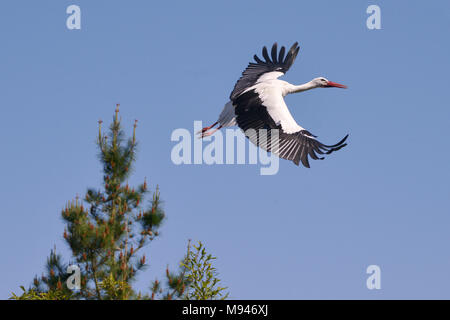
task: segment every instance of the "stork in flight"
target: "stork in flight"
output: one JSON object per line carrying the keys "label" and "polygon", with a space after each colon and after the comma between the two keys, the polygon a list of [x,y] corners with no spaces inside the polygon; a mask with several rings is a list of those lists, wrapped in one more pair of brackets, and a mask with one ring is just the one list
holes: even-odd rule
{"label": "stork in flight", "polygon": [[[315,136],[297,124],[289,111],[284,99],[287,94],[301,92],[316,88],[326,88],[330,87],[347,88],[347,86],[330,81],[323,77],[319,77],[301,85],[294,85],[278,79],[287,72],[294,62],[299,51],[297,41],[289,50],[285,57],[285,47],[281,47],[280,51],[277,50],[277,43],[273,44],[270,57],[266,47],[263,47],[262,54],[265,61],[254,55],[255,62],[250,62],[248,66],[243,72],[241,77],[237,82],[230,96],[230,101],[226,104],[217,121],[213,125],[203,128],[199,133],[201,138],[211,135],[221,128],[237,125],[245,132],[250,128],[259,133],[259,129],[265,129],[269,132],[273,129],[278,129],[279,140],[278,147],[271,148],[270,143],[262,143],[259,134],[245,134],[251,142],[267,151],[277,154],[281,158],[292,161],[297,165],[301,162],[305,167],[309,168],[308,154],[314,160],[325,159],[317,155],[329,154],[346,146],[347,135],[340,141],[333,145],[326,145],[318,141]],[[216,125],[220,125],[216,129],[212,130]]]}

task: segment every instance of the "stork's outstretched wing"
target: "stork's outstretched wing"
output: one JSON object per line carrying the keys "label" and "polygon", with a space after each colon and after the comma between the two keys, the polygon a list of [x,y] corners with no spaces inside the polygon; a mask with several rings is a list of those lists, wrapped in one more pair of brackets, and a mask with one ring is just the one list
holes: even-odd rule
{"label": "stork's outstretched wing", "polygon": [[294,43],[285,56],[285,48],[283,45],[278,54],[277,43],[274,43],[271,50],[271,56],[270,58],[266,47],[263,47],[262,54],[265,61],[261,60],[257,55],[253,55],[256,63],[250,62],[247,68],[243,72],[241,77],[237,82],[230,96],[230,100],[233,101],[248,88],[257,83],[262,76],[267,80],[271,78],[275,79],[287,72],[295,60],[299,51],[298,42]]}
{"label": "stork's outstretched wing", "polygon": [[[324,158],[317,155],[329,154],[346,146],[345,142],[348,135],[336,144],[332,145],[326,145],[318,141],[314,135],[298,125],[292,117],[287,107],[281,94],[276,99],[272,96],[271,98],[266,100],[259,95],[257,91],[252,89],[240,95],[234,100],[236,119],[238,126],[244,131],[251,142],[265,150],[269,151],[277,155],[281,158],[293,161],[297,165],[301,162],[305,167],[309,168],[308,156],[315,160]],[[271,129],[277,129],[279,138],[276,144],[272,145],[272,140]]]}

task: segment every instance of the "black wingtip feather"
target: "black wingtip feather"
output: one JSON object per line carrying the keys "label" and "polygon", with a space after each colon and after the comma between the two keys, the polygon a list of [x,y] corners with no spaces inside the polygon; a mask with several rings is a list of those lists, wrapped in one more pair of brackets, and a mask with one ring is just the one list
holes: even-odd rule
{"label": "black wingtip feather", "polygon": [[271,53],[272,59],[272,63],[276,64],[278,63],[277,58],[277,43],[275,42],[272,47]]}
{"label": "black wingtip feather", "polygon": [[285,46],[281,47],[280,51],[277,50],[278,46],[276,42],[272,46],[270,56],[266,46],[263,47],[262,52],[262,58],[258,57],[258,55],[254,55],[253,57],[256,63],[250,62],[249,64],[242,74],[241,78],[236,83],[230,95],[230,100],[234,100],[249,87],[255,84],[259,77],[265,73],[276,71],[283,73],[286,73],[290,68],[294,62],[299,51],[298,42],[295,42],[290,48],[286,54]]}
{"label": "black wingtip feather", "polygon": [[303,146],[298,150],[292,161],[297,165],[301,162],[305,168],[310,168],[308,156],[309,157],[314,160],[323,160],[325,157],[320,157],[315,153],[321,154],[325,154],[327,155],[339,150],[348,145],[345,142],[349,135],[346,135],[341,141],[334,145],[330,146],[325,145],[321,143],[312,137],[316,137],[306,130],[302,130],[297,133],[298,135],[297,137],[301,142]]}
{"label": "black wingtip feather", "polygon": [[263,56],[266,61],[266,63],[270,63],[271,62],[270,57],[269,57],[267,48],[264,45],[262,52]]}
{"label": "black wingtip feather", "polygon": [[291,47],[289,51],[289,52],[293,52],[298,46],[298,42],[295,42]]}
{"label": "black wingtip feather", "polygon": [[280,50],[278,60],[280,63],[284,61],[285,48],[283,45]]}
{"label": "black wingtip feather", "polygon": [[342,140],[337,143],[333,145],[323,145],[328,148],[333,148],[337,147],[341,145],[345,142],[349,135],[347,134]]}
{"label": "black wingtip feather", "polygon": [[263,61],[255,54],[254,56],[254,60],[258,63],[263,63]]}

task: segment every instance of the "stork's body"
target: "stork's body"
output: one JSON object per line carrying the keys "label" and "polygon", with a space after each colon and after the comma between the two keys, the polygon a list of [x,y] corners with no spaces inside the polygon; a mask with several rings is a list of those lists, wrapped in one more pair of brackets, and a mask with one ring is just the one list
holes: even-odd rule
{"label": "stork's body", "polygon": [[[297,42],[291,47],[285,58],[284,56],[285,49],[283,46],[278,54],[276,42],[271,49],[271,59],[265,46],[262,51],[265,62],[254,55],[255,63],[250,63],[235,86],[230,96],[230,100],[225,106],[221,113],[217,122],[201,131],[201,137],[212,135],[216,131],[222,128],[237,125],[245,132],[250,129],[254,132],[260,129],[279,129],[279,140],[278,147],[271,147],[270,143],[262,143],[258,133],[246,135],[252,143],[285,159],[291,160],[298,165],[300,160],[305,167],[309,167],[308,155],[315,160],[320,159],[315,153],[328,154],[345,146],[347,136],[338,143],[331,146],[324,145],[315,139],[316,137],[299,125],[292,116],[283,98],[288,94],[301,92],[320,87],[333,87],[346,88],[346,86],[329,81],[322,77],[316,78],[307,83],[300,85],[293,85],[277,78],[285,74],[295,60],[299,50]],[[210,130],[217,125],[216,129]]]}

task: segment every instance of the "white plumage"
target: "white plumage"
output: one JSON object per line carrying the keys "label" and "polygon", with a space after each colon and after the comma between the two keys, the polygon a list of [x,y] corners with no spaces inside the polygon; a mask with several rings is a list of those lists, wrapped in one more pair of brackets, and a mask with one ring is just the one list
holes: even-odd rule
{"label": "white plumage", "polygon": [[[308,156],[316,160],[321,158],[316,154],[329,154],[346,146],[345,141],[348,135],[335,145],[325,145],[318,141],[316,137],[299,125],[292,116],[284,100],[287,94],[295,93],[317,88],[331,87],[346,88],[346,86],[332,82],[322,77],[316,78],[307,83],[300,85],[293,85],[278,78],[286,73],[294,62],[299,50],[298,43],[294,44],[284,57],[285,47],[281,48],[279,54],[276,42],[272,47],[270,58],[266,46],[262,51],[265,62],[255,55],[254,58],[256,63],[251,62],[241,76],[230,95],[230,101],[226,103],[216,123],[208,127],[202,128],[201,137],[209,136],[221,128],[237,125],[244,131],[251,142],[258,146],[298,165],[300,160],[305,167],[309,167]],[[277,145],[272,146],[270,142],[271,130],[278,130],[279,139]],[[218,129],[210,130],[218,124]]]}

